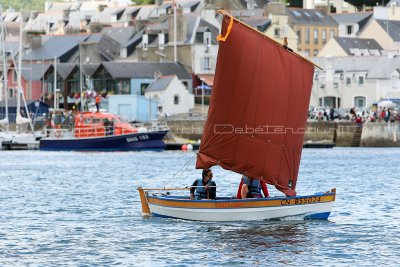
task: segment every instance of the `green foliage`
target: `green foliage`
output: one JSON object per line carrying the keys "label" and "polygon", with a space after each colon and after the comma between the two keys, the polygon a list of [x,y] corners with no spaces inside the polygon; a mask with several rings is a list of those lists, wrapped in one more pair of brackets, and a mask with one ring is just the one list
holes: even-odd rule
{"label": "green foliage", "polygon": [[17,11],[22,10],[27,10],[44,11],[44,6],[45,0],[0,0],[0,4],[3,6],[3,10],[5,11],[10,8],[12,8]]}
{"label": "green foliage", "polygon": [[288,7],[295,7],[302,8],[303,6],[303,1],[301,0],[287,0],[286,2],[289,4]]}
{"label": "green foliage", "polygon": [[[46,0],[0,0],[0,4],[3,6],[3,10],[5,11],[10,8],[12,8],[17,11],[23,10],[32,11],[32,10],[39,11],[44,11],[45,1]],[[133,4],[134,3],[135,3],[139,5],[150,4],[154,4],[155,0],[131,0]],[[57,0],[57,2],[62,2],[62,0]]]}
{"label": "green foliage", "polygon": [[377,4],[380,5],[385,5],[390,1],[388,0],[347,0],[345,1],[352,5],[356,7],[358,8],[356,9],[362,10],[360,9],[364,6],[362,5],[369,6],[376,6]]}
{"label": "green foliage", "polygon": [[154,4],[155,2],[155,0],[131,0],[132,2],[133,3],[134,3],[138,5],[150,4]]}

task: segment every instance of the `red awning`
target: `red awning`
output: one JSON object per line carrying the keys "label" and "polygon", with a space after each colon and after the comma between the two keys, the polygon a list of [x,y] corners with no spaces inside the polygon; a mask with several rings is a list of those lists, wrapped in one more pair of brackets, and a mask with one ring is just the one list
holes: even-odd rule
{"label": "red awning", "polygon": [[212,87],[214,83],[214,75],[212,74],[200,74],[196,76],[200,77],[198,78],[201,80],[209,86]]}

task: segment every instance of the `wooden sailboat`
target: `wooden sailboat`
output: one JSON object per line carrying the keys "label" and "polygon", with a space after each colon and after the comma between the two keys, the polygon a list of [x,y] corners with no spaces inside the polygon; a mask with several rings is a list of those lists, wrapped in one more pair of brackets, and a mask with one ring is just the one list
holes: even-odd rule
{"label": "wooden sailboat", "polygon": [[328,219],[337,194],[335,189],[314,195],[296,196],[296,187],[314,70],[315,65],[311,62],[269,38],[262,33],[237,20],[221,10],[224,15],[221,32],[225,35],[218,38],[220,42],[214,84],[208,116],[195,168],[204,169],[217,165],[223,168],[266,182],[286,195],[282,197],[251,199],[217,198],[213,200],[192,200],[188,197],[159,194],[154,190],[164,190],[171,191],[177,189],[150,189],[138,188],[142,204],[143,213],[190,220],[211,221],[240,221],[273,219],[294,216],[306,219]]}

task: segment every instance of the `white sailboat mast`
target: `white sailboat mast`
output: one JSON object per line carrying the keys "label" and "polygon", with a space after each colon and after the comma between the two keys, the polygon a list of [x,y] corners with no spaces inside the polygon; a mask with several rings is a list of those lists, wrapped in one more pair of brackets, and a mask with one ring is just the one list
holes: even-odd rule
{"label": "white sailboat mast", "polygon": [[[0,16],[1,22],[0,20],[1,26],[1,35],[0,39],[1,45],[3,64],[3,87],[4,91],[5,111],[5,120],[8,121],[9,116],[8,109],[8,82],[7,75],[8,77],[7,66],[6,52],[5,37],[5,31],[4,26],[2,5],[0,5]],[[9,128],[9,123],[7,121],[6,125],[6,131],[8,134]]]}
{"label": "white sailboat mast", "polygon": [[16,124],[16,128],[18,133],[18,120],[21,116],[20,112],[21,102],[21,96],[23,99],[24,105],[27,117],[29,120],[29,122],[32,132],[34,131],[33,125],[30,116],[25,99],[22,88],[22,44],[23,40],[22,36],[23,26],[23,19],[21,15],[20,20],[20,26],[19,43],[18,64],[17,72],[18,80],[17,105]]}
{"label": "white sailboat mast", "polygon": [[58,109],[57,104],[57,57],[54,57],[54,110]]}
{"label": "white sailboat mast", "polygon": [[173,5],[174,19],[174,61],[176,64],[177,60],[177,8],[176,3],[177,2],[173,1]]}

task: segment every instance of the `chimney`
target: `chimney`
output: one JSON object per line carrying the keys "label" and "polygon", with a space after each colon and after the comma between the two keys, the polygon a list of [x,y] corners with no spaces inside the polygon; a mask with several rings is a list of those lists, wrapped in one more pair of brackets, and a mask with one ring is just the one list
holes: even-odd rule
{"label": "chimney", "polygon": [[[182,8],[178,8],[176,9],[177,13],[177,23],[176,27],[177,31],[177,42],[178,44],[184,42],[186,39],[187,26],[187,22],[186,18],[183,14],[183,12]],[[172,13],[169,15],[168,20],[169,27],[168,32],[168,37],[169,43],[173,43],[174,41],[174,14],[172,9]]]}
{"label": "chimney", "polygon": [[66,9],[65,8],[62,12],[63,14],[63,18],[68,18],[70,13],[70,10]]}
{"label": "chimney", "polygon": [[99,5],[97,8],[97,13],[100,13],[108,6],[104,5]]}
{"label": "chimney", "polygon": [[27,47],[28,47],[32,49],[40,48],[41,46],[41,35],[33,34],[35,33],[30,33],[27,31],[23,31],[23,34],[22,41],[26,48]]}
{"label": "chimney", "polygon": [[265,10],[264,12],[267,17],[271,14],[274,15],[284,15],[286,14],[285,10],[285,6],[284,3],[280,2],[270,2],[265,6]]}
{"label": "chimney", "polygon": [[88,20],[82,19],[80,21],[80,30],[84,30],[88,24],[87,21]]}

